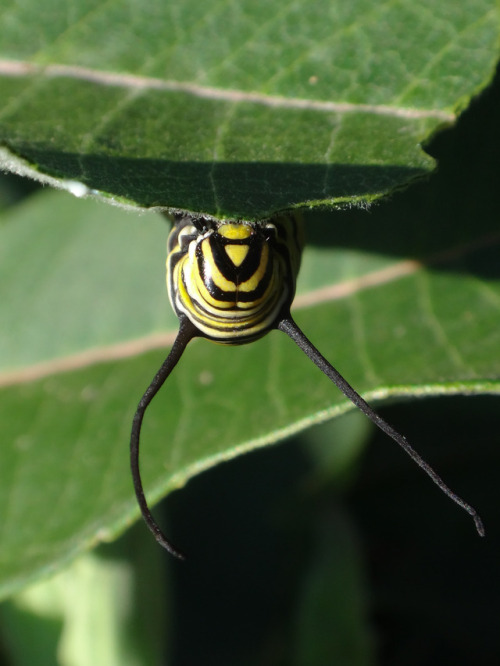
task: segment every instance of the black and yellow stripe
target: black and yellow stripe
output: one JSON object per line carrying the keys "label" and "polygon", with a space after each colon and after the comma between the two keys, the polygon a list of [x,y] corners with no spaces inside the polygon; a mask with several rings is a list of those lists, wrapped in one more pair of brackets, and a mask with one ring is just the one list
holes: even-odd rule
{"label": "black and yellow stripe", "polygon": [[265,223],[253,224],[246,222],[200,222],[201,232],[194,226],[192,218],[186,217],[177,222],[168,238],[167,283],[170,300],[178,316],[185,315],[205,337],[223,344],[241,344],[252,341],[266,334],[273,326],[283,307],[289,307],[294,297],[297,273],[299,269],[303,238],[301,220],[298,215],[285,214]]}
{"label": "black and yellow stripe", "polygon": [[290,309],[294,296],[303,243],[301,216],[290,212],[259,223],[239,221],[217,221],[186,215],[177,218],[168,240],[167,283],[170,300],[180,322],[179,331],[171,351],[140,401],[134,417],[130,443],[131,467],[136,495],[144,520],[160,545],[177,557],[184,557],[165,537],[151,514],[144,494],[139,467],[139,444],[143,417],[148,406],[176,365],[191,339],[198,336],[228,345],[238,345],[257,339],[273,329],[284,331],[329,379],[378,427],[401,446],[443,492],[472,516],[480,535],[484,535],[483,525],[476,511],[448,488],[442,480],[411,446],[404,437],[379,416],[312,344],[292,318]]}

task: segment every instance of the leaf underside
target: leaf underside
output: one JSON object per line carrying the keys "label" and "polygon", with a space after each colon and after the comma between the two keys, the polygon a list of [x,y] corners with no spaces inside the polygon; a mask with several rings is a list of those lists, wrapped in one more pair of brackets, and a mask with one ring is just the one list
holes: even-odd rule
{"label": "leaf underside", "polygon": [[[0,52],[0,142],[5,150],[1,159],[5,168],[40,177],[51,176],[50,183],[71,189],[74,181],[115,202],[150,208],[182,209],[223,217],[257,219],[293,206],[334,206],[369,202],[433,170],[434,162],[422,149],[421,143],[439,128],[454,121],[456,112],[489,81],[497,56],[498,10],[493,2],[485,0],[472,3],[430,2],[371,3],[367,0],[322,3],[294,2],[257,3],[245,0],[236,6],[210,2],[192,8],[192,2],[160,3],[156,0],[124,0],[110,4],[87,0],[68,10],[66,0],[54,0],[43,22],[27,3],[10,7],[4,16]],[[23,40],[19,39],[18,25],[23,25]]]}

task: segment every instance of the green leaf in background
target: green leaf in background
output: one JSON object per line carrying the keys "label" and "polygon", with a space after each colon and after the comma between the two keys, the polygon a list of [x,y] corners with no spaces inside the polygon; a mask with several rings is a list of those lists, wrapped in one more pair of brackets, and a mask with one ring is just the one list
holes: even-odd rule
{"label": "green leaf in background", "polygon": [[[166,226],[162,217],[138,217],[89,201],[79,201],[61,193],[44,191],[5,211],[1,219],[2,385],[0,404],[2,428],[0,507],[2,518],[0,565],[3,595],[68,561],[72,556],[102,539],[110,539],[139,516],[128,470],[128,443],[131,420],[137,401],[164,357],[177,326],[166,299],[164,280]],[[497,217],[485,194],[489,177],[471,157],[470,170],[462,172],[464,162],[448,148],[451,164],[460,176],[446,167],[429,185],[422,185],[370,214],[359,211],[309,216],[310,244],[306,251],[295,311],[296,319],[322,351],[368,399],[464,392],[498,392],[500,371],[498,316],[500,298]],[[285,337],[276,332],[251,345],[233,349],[195,340],[148,413],[143,435],[142,466],[148,496],[152,502],[206,468],[352,408]],[[483,192],[482,200],[471,194],[470,204],[454,197],[458,177],[466,179],[470,193]],[[431,205],[437,191],[443,196],[442,207]],[[418,260],[403,258],[409,250]]]}
{"label": "green leaf in background", "polygon": [[91,666],[102,664],[108,666],[139,666],[159,663],[165,647],[167,604],[154,603],[156,590],[165,582],[162,554],[153,544],[137,538],[137,530],[130,530],[124,537],[114,544],[84,554],[64,570],[51,578],[34,584],[0,606],[0,634],[3,646],[9,656],[9,664],[20,666],[35,664],[41,666]]}
{"label": "green leaf in background", "polygon": [[255,219],[290,206],[370,201],[433,169],[433,162],[419,145],[436,129],[455,120],[456,114],[490,79],[498,53],[499,9],[493,0],[400,2],[279,0],[272,3],[250,0],[234,3],[149,0],[121,0],[116,2],[53,0],[42,8],[34,0],[3,7],[0,53],[0,138],[3,168],[32,175],[81,194],[99,192],[113,200],[146,207],[179,208],[216,215]]}

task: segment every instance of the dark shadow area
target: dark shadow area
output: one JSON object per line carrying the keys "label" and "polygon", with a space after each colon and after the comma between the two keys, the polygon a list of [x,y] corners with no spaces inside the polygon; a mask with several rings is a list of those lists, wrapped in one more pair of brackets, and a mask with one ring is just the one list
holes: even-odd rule
{"label": "dark shadow area", "polygon": [[[280,632],[287,632],[288,613],[293,608],[300,567],[306,549],[308,528],[303,516],[296,521],[289,513],[293,506],[298,516],[301,511],[297,493],[297,481],[307,468],[307,460],[300,448],[277,446],[240,457],[198,476],[179,493],[174,493],[168,501],[172,539],[181,544],[188,555],[186,563],[170,560],[174,598],[172,637],[172,665],[187,666],[244,663],[261,663],[262,650],[267,651],[277,640],[272,650],[287,651]],[[244,660],[232,660],[235,654],[244,655]]]}
{"label": "dark shadow area", "polygon": [[[476,98],[459,119],[455,126],[439,133],[429,143],[425,148],[438,162],[438,170],[427,179],[417,182],[375,205],[368,211],[354,208],[346,211],[312,212],[307,215],[307,240],[311,244],[363,249],[391,256],[414,257],[432,262],[437,267],[449,270],[471,270],[485,277],[497,276],[500,265],[498,259],[499,239],[498,185],[500,181],[500,125],[498,118],[500,103],[500,71],[498,71],[492,85]],[[457,248],[456,258],[439,255]]]}
{"label": "dark shadow area", "polygon": [[371,166],[343,164],[248,163],[174,162],[157,159],[140,159],[66,153],[41,146],[17,144],[8,148],[24,160],[37,165],[40,170],[53,176],[80,181],[91,189],[104,190],[112,196],[146,207],[166,207],[216,215],[220,211],[238,218],[247,218],[250,211],[255,219],[267,217],[276,211],[289,208],[304,202],[326,201],[355,197],[366,198],[381,195],[412,180],[427,175],[423,169],[400,166]]}
{"label": "dark shadow area", "polygon": [[408,433],[426,459],[432,463],[462,496],[466,496],[481,513],[486,527],[486,538],[477,537],[470,519],[436,491],[422,475],[377,431],[357,481],[349,493],[348,502],[362,535],[372,596],[372,619],[379,643],[379,664],[386,666],[437,666],[447,663],[481,666],[494,666],[500,653],[498,621],[500,614],[500,570],[498,564],[500,545],[498,470],[500,459],[498,428],[498,397],[475,397],[443,398],[381,410],[385,417]]}
{"label": "dark shadow area", "polygon": [[[498,438],[489,436],[498,430],[498,398],[490,397],[430,399],[380,410],[389,421],[402,430],[451,485],[479,509],[486,525],[487,537],[481,540],[468,516],[441,494],[399,448],[380,432],[373,432],[369,449],[349,490],[333,479],[312,495],[307,481],[312,472],[307,432],[283,445],[258,451],[217,467],[191,480],[181,493],[175,493],[167,499],[172,537],[186,548],[190,557],[186,564],[168,560],[173,582],[172,643],[168,652],[170,666],[231,666],[235,664],[268,664],[284,666],[294,663],[297,617],[300,612],[301,592],[314,564],[315,527],[325,516],[339,511],[347,516],[358,539],[365,589],[367,630],[373,634],[377,666],[441,666],[445,663],[493,666],[500,652],[500,637],[497,626],[500,609],[498,494],[497,471],[500,461]],[[332,615],[329,630],[340,631]],[[335,444],[324,439],[325,448]]]}

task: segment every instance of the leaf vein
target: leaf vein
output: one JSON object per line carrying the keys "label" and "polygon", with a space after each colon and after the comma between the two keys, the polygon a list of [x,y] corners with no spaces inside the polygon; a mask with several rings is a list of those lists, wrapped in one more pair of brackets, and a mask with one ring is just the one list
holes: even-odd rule
{"label": "leaf vein", "polygon": [[296,109],[338,114],[360,113],[412,119],[434,118],[452,123],[456,117],[453,113],[436,109],[417,108],[375,104],[326,101],[303,98],[286,97],[278,95],[269,95],[259,92],[250,92],[229,88],[225,89],[172,80],[116,72],[102,71],[78,66],[55,64],[43,67],[28,62],[5,60],[0,59],[0,75],[9,76],[42,76],[46,79],[64,77],[77,79],[104,85],[145,90],[156,90],[172,92],[182,92],[201,98],[227,102],[256,104],[273,108]]}

